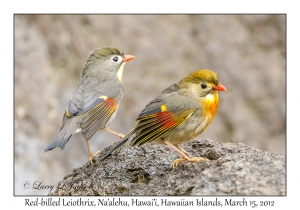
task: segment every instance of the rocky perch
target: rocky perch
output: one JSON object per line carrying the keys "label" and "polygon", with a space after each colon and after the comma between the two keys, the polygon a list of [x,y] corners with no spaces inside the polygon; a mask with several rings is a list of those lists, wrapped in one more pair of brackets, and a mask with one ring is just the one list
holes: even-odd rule
{"label": "rocky perch", "polygon": [[211,162],[203,162],[191,163],[187,161],[180,163],[174,170],[171,165],[174,160],[180,156],[177,153],[168,147],[154,143],[150,143],[140,147],[129,147],[122,149],[118,155],[113,155],[102,162],[98,161],[99,157],[103,156],[113,145],[105,149],[96,156],[93,166],[89,162],[81,167],[73,169],[73,172],[65,176],[62,181],[58,184],[57,189],[48,195],[54,196],[57,195],[77,195],[79,196],[90,195],[94,196],[99,195],[116,196],[129,195],[156,195],[160,196],[189,195],[286,195],[286,159],[284,155],[262,151],[243,144],[227,143],[218,143],[211,140],[202,139],[198,138],[188,143],[183,144],[182,147],[192,155],[209,158]]}

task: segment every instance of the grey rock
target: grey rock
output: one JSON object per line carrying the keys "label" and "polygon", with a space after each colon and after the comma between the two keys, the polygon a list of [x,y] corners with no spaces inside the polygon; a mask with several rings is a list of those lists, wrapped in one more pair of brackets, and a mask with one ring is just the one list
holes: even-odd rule
{"label": "grey rock", "polygon": [[73,169],[72,173],[66,175],[63,179],[57,186],[56,190],[48,195],[54,196],[57,195],[111,195],[115,196],[128,195],[155,195],[160,196],[173,195],[179,195],[183,196],[192,195],[286,195],[286,160],[285,156],[256,149],[240,143],[218,143],[211,140],[201,139],[199,138],[183,145],[183,148],[194,156],[199,156],[208,158],[211,162],[204,162],[200,161],[196,163],[184,162],[179,163],[177,167],[173,169],[171,165],[174,160],[179,157],[177,153],[168,147],[154,143],[150,143],[140,147],[125,147],[117,154],[113,155],[101,162],[98,159],[106,153],[113,145],[107,148],[96,156],[93,166],[88,162],[81,167]]}

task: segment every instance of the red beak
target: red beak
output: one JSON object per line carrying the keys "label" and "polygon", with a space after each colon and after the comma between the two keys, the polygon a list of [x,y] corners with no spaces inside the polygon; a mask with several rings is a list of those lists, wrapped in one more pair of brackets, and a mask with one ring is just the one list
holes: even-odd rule
{"label": "red beak", "polygon": [[123,62],[127,62],[135,58],[135,56],[131,55],[125,55],[124,58]]}
{"label": "red beak", "polygon": [[215,90],[222,91],[226,91],[225,85],[224,87],[222,84],[219,84],[215,87],[214,88]]}

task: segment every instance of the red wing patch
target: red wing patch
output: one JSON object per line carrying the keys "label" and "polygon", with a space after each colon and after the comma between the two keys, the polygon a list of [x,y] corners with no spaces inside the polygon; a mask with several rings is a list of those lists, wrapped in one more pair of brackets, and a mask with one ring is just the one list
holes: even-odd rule
{"label": "red wing patch", "polygon": [[106,127],[107,124],[110,118],[115,111],[117,106],[117,104],[113,98],[108,98],[98,104],[92,109],[85,114],[84,117],[81,127],[82,129],[83,136],[89,139],[99,130],[105,127]]}
{"label": "red wing patch", "polygon": [[114,111],[117,105],[114,99],[112,98],[107,98],[103,103],[107,108],[109,110],[112,112]]}
{"label": "red wing patch", "polygon": [[165,129],[171,127],[175,125],[177,123],[173,120],[173,116],[170,112],[164,111],[166,112],[158,112],[156,115],[157,122]]}

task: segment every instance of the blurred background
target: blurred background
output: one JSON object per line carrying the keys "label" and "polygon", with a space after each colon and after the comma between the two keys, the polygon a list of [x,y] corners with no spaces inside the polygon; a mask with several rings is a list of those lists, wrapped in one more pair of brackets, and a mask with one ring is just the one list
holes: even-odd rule
{"label": "blurred background", "polygon": [[[145,105],[158,95],[167,87],[179,81],[195,70],[207,68],[219,74],[220,81],[228,90],[219,94],[220,102],[218,113],[209,127],[199,137],[221,142],[243,143],[255,148],[285,155],[286,124],[286,15],[280,15],[15,15],[14,77],[15,85],[15,143],[15,195],[47,195],[50,190],[25,189],[21,186],[27,181],[32,184],[36,181],[42,182],[41,186],[55,186],[67,173],[89,161],[85,142],[80,133],[73,135],[63,152],[58,148],[44,154],[44,149],[58,134],[65,108],[75,88],[85,62],[90,52],[96,48],[106,46],[114,46],[128,54],[136,55],[135,59],[125,65],[123,79],[125,93],[117,115],[110,128],[125,134],[134,126],[136,118]],[[106,132],[95,134],[90,143],[92,153],[101,150],[119,140],[118,137]]]}

